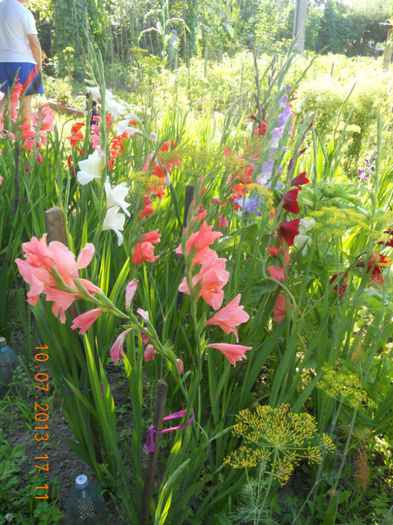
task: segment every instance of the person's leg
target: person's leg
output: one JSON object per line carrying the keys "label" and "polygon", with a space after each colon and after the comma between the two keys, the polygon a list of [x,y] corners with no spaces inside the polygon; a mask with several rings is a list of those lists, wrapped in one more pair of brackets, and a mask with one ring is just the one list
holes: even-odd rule
{"label": "person's leg", "polygon": [[31,121],[32,103],[32,96],[30,95],[26,95],[23,100],[22,111],[22,123],[31,125]]}

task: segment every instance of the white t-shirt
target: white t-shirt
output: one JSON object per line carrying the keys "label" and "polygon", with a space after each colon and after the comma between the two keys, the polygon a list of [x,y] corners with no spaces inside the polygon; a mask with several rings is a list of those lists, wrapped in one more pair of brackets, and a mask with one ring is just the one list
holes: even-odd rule
{"label": "white t-shirt", "polygon": [[0,0],[0,62],[26,62],[35,64],[36,62],[32,54],[27,36],[31,34],[37,34],[36,24],[32,13],[17,0]]}

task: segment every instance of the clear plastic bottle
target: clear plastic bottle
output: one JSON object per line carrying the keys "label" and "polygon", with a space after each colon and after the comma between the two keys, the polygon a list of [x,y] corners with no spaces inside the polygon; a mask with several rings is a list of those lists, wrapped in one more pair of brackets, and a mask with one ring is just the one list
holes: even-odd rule
{"label": "clear plastic bottle", "polygon": [[66,517],[67,525],[105,525],[105,511],[103,499],[94,485],[90,484],[86,475],[82,474],[76,477],[75,487],[71,493],[67,504]]}
{"label": "clear plastic bottle", "polygon": [[4,396],[7,391],[9,387],[9,383],[11,382],[13,373],[18,364],[18,360],[15,354],[11,348],[7,345],[7,341],[4,337],[0,337],[0,399]]}

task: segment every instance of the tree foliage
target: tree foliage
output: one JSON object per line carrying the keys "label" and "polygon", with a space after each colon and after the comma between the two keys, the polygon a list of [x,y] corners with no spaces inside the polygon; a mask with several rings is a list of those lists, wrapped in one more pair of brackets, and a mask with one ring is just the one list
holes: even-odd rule
{"label": "tree foliage", "polygon": [[[70,74],[83,76],[83,63],[86,57],[87,33],[92,38],[104,57],[104,63],[112,65],[112,71],[133,65],[141,49],[162,59],[172,68],[181,60],[188,61],[193,55],[203,55],[209,59],[221,58],[224,53],[232,54],[243,49],[252,39],[257,49],[268,52],[274,49],[278,43],[292,39],[295,0],[31,0],[30,6],[36,16],[41,42],[50,64],[58,75]],[[393,0],[354,0],[350,3],[342,0],[309,0],[306,27],[306,49],[311,51],[342,53],[350,55],[375,55],[375,44],[386,40],[386,29],[378,24],[393,16]]]}

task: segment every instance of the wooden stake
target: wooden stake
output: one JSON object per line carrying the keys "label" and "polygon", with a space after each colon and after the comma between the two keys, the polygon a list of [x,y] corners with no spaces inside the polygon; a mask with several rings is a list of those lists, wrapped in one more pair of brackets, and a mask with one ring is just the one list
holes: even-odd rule
{"label": "wooden stake", "polygon": [[187,220],[188,212],[192,202],[194,195],[195,186],[193,185],[186,185],[185,200],[184,212],[183,221],[183,229],[187,224]]}
{"label": "wooden stake", "polygon": [[[157,463],[160,437],[160,434],[155,433],[154,438],[155,448],[154,452],[149,453],[147,466],[145,476],[140,522],[140,525],[148,525],[148,523],[150,512],[150,505],[152,494],[156,467]],[[162,420],[164,416],[165,408],[168,386],[164,379],[160,379],[157,384],[157,388],[153,421],[154,428],[157,430],[162,430]]]}

